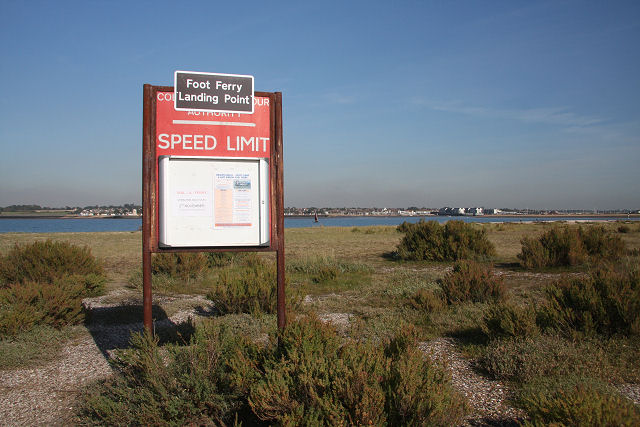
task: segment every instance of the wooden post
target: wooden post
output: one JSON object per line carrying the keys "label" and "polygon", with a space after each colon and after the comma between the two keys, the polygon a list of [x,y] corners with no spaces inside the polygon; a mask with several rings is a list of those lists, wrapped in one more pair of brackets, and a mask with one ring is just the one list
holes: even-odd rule
{"label": "wooden post", "polygon": [[276,137],[275,144],[276,164],[277,168],[276,173],[276,208],[277,246],[276,250],[277,258],[277,320],[278,328],[282,330],[286,327],[286,308],[285,285],[285,265],[284,242],[284,197],[283,174],[283,145],[282,122],[282,92],[275,92],[275,124],[274,122]]}
{"label": "wooden post", "polygon": [[151,130],[152,110],[151,106],[153,93],[151,85],[145,84],[143,91],[143,134],[142,175],[142,202],[143,206],[142,231],[142,259],[143,281],[143,321],[144,327],[149,333],[153,333],[152,316],[152,298],[151,275],[151,250],[150,243],[151,233],[152,197],[154,183],[151,175],[154,159],[154,152],[152,149],[152,141]]}

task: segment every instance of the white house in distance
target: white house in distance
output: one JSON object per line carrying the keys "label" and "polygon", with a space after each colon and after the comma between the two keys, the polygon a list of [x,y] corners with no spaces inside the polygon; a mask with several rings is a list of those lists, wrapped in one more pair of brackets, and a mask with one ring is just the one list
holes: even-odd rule
{"label": "white house in distance", "polygon": [[483,208],[479,207],[471,207],[473,208],[468,208],[465,210],[465,214],[468,215],[476,216],[480,215],[484,215],[483,210]]}

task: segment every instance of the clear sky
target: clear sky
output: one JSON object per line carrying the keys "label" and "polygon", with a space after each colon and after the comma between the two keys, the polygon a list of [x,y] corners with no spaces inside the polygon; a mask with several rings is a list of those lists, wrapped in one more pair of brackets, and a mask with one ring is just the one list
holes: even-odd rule
{"label": "clear sky", "polygon": [[255,75],[255,90],[283,92],[285,179],[286,206],[471,206],[564,209],[640,208],[640,1],[319,1],[315,2],[187,1],[0,1],[0,80],[3,84],[0,108],[0,207],[12,204],[73,205],[140,203],[141,195],[142,84],[172,85],[174,70],[184,70]]}

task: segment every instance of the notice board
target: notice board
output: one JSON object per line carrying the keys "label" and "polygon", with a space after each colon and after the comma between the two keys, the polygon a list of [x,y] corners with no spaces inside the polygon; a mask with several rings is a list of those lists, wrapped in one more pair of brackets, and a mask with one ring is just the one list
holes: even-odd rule
{"label": "notice board", "polygon": [[269,166],[266,158],[233,158],[161,156],[159,160],[159,244],[163,247],[201,247],[215,244],[219,246],[249,246],[268,245],[270,236],[269,195]]}
{"label": "notice board", "polygon": [[151,252],[198,250],[233,248],[255,248],[259,250],[275,250],[281,226],[278,220],[283,209],[280,201],[282,197],[281,124],[281,97],[280,93],[256,92],[253,98],[253,113],[232,113],[176,110],[174,106],[175,94],[172,87],[151,86],[147,95],[149,124],[143,154],[143,198],[146,202],[143,217],[143,229],[148,226],[150,237],[149,244]]}

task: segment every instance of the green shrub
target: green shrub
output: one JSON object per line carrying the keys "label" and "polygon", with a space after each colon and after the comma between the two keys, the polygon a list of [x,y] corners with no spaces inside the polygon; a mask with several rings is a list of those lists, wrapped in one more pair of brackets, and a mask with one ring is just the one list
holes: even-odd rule
{"label": "green shrub", "polygon": [[463,261],[455,263],[452,271],[446,274],[443,278],[438,280],[438,282],[443,291],[444,297],[448,304],[468,301],[473,302],[483,302],[498,301],[503,300],[505,292],[502,277],[495,275],[491,266],[484,265],[473,261]]}
{"label": "green shrub", "polygon": [[28,282],[51,283],[57,279],[71,275],[104,275],[102,265],[92,256],[89,247],[79,247],[68,242],[61,242],[46,240],[20,246],[16,245],[4,256],[0,256],[0,287],[6,287],[15,284]]}
{"label": "green shrub", "polygon": [[566,384],[561,382],[550,386],[530,388],[520,399],[520,403],[528,413],[531,424],[536,425],[596,426],[627,426],[640,425],[640,409],[629,400],[603,387],[587,382],[577,382],[577,384]]}
{"label": "green shrub", "polygon": [[575,341],[566,339],[561,336],[553,335],[539,335],[535,336],[519,337],[492,341],[484,348],[482,356],[478,359],[478,366],[494,378],[519,383],[527,383],[539,378],[557,377],[576,374],[597,377],[605,377],[611,373],[610,364],[603,345],[591,340]]}
{"label": "green shrub", "polygon": [[408,333],[398,335],[380,347],[356,341],[344,341],[333,329],[314,318],[304,318],[290,324],[281,335],[272,334],[266,342],[257,344],[221,324],[217,319],[199,324],[188,346],[168,345],[161,349],[157,341],[146,335],[136,335],[133,340],[133,349],[122,352],[116,361],[117,375],[89,389],[81,409],[82,424],[121,425],[225,425],[242,422],[248,425],[447,425],[461,421],[465,404],[451,388],[450,381],[442,369],[431,364],[416,347],[414,338]]}
{"label": "green shrub", "polygon": [[584,228],[580,227],[578,228],[589,257],[601,260],[616,261],[625,254],[626,250],[625,245],[621,238],[610,232],[603,226],[592,226]]}
{"label": "green shrub", "polygon": [[[224,425],[233,424],[234,414],[246,406],[246,397],[235,389],[231,367],[235,359],[247,352],[256,352],[256,346],[239,335],[216,323],[204,323],[198,327],[188,346],[168,345],[160,349],[158,341],[147,334],[143,335],[137,334],[132,337],[132,349],[120,352],[114,362],[119,374],[90,388],[85,394],[80,413],[84,424],[105,425]],[[242,358],[249,360],[255,359],[254,354]]]}
{"label": "green shrub", "polygon": [[233,313],[248,313],[252,314],[263,313],[276,313],[276,269],[265,266],[255,267],[240,270],[225,270],[220,273],[214,284],[213,288],[207,297],[215,302],[216,307],[222,314]]}
{"label": "green shrub", "polygon": [[445,303],[442,296],[430,289],[425,289],[423,288],[416,291],[409,299],[409,305],[415,309],[424,311],[428,313],[441,311],[445,307]]}
{"label": "green shrub", "polygon": [[161,253],[155,254],[152,260],[152,274],[163,274],[169,277],[184,280],[194,279],[200,276],[207,268],[209,264],[209,258],[203,253]]}
{"label": "green shrub", "polygon": [[280,425],[447,425],[461,420],[463,405],[460,397],[456,396],[444,371],[432,365],[416,347],[414,339],[406,334],[398,335],[381,346],[355,341],[343,342],[333,329],[314,319],[304,319],[289,326],[281,338],[281,346],[265,363],[259,380],[250,387],[249,402],[255,414],[262,420]]}
{"label": "green shrub", "polygon": [[489,306],[484,314],[482,322],[482,329],[489,339],[507,338],[514,337],[530,337],[539,335],[539,330],[536,324],[536,315],[535,310],[529,307],[522,307],[506,303],[497,303]]}
{"label": "green shrub", "polygon": [[0,290],[0,337],[11,337],[31,330],[38,325],[50,326],[56,328],[60,328],[67,325],[81,323],[84,319],[84,314],[82,303],[84,297],[97,295],[102,291],[104,283],[104,277],[91,274],[86,276],[75,275],[57,279],[52,283],[44,283],[29,282],[10,285]]}
{"label": "green shrub", "polygon": [[577,227],[561,227],[555,226],[536,238],[525,237],[521,241],[522,247],[521,252],[517,255],[522,265],[526,268],[534,268],[568,266],[573,266],[583,264],[590,260],[616,260],[625,254],[624,242],[617,236],[609,232],[603,226]]}
{"label": "green shrub", "polygon": [[631,232],[631,228],[627,225],[623,224],[618,227],[617,230],[620,233],[629,233]]}
{"label": "green shrub", "polygon": [[[207,294],[207,298],[211,299],[221,314],[236,313],[247,313],[251,314],[268,313],[276,313],[277,307],[277,274],[275,266],[267,265],[263,262],[254,265],[237,269],[225,269],[220,272],[211,285],[211,291]],[[287,309],[295,309],[301,302],[301,297],[297,288],[286,285]]]}
{"label": "green shrub", "polygon": [[406,222],[397,227],[399,231],[404,231],[405,235],[397,248],[396,254],[399,258],[407,260],[452,261],[463,259],[485,259],[495,255],[495,249],[492,243],[487,239],[485,230],[476,228],[461,221],[449,221],[443,226],[434,221],[422,221],[412,224]]}
{"label": "green shrub", "polygon": [[[404,221],[396,227],[396,231],[398,232],[405,233],[409,231],[415,224],[416,223],[412,223],[405,221]],[[422,218],[419,222],[423,222]]]}
{"label": "green shrub", "polygon": [[610,267],[602,267],[585,277],[575,278],[564,277],[560,280],[546,289],[546,303],[540,307],[538,315],[538,322],[541,327],[556,329],[568,334],[576,333],[589,335],[598,334],[610,335],[619,334],[627,336],[640,334],[640,271],[637,267],[629,267],[617,270]]}

